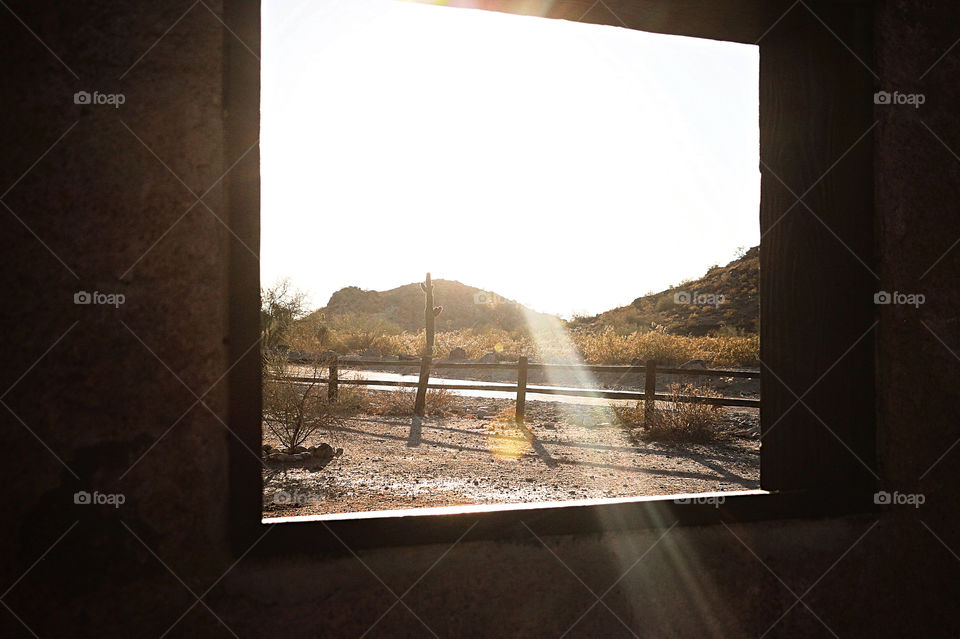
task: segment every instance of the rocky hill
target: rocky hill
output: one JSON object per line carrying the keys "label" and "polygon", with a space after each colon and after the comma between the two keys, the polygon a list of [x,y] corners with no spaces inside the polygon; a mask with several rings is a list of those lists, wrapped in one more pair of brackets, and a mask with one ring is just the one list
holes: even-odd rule
{"label": "rocky hill", "polygon": [[[531,311],[514,301],[506,299],[496,294],[455,281],[439,279],[433,280],[435,304],[443,306],[443,312],[437,319],[437,330],[455,330],[464,328],[517,330],[525,326],[528,318],[542,320],[551,316]],[[332,294],[326,306],[316,311],[327,317],[358,315],[387,322],[402,330],[415,332],[424,328],[424,295],[418,283],[412,283],[385,291],[366,290],[351,286],[339,290]]]}
{"label": "rocky hill", "polygon": [[[572,328],[599,329],[611,327],[620,333],[642,331],[661,325],[671,334],[701,336],[715,334],[757,333],[759,329],[759,247],[753,247],[725,266],[715,266],[700,278],[684,281],[668,289],[637,298],[629,305],[613,309],[592,317],[579,317],[567,323]],[[493,293],[455,281],[439,279],[434,281],[435,303],[445,308],[437,320],[437,331],[445,331],[472,328],[481,330],[491,328],[513,331],[548,320],[551,316],[533,311]],[[385,291],[367,290],[352,286],[341,289],[332,294],[326,306],[316,311],[329,321],[335,318],[362,318],[379,322],[378,329],[415,332],[422,330],[424,297],[418,283],[412,283]]]}
{"label": "rocky hill", "polygon": [[670,334],[701,336],[711,334],[755,333],[759,331],[759,247],[753,247],[725,266],[714,266],[701,278],[685,281],[669,289],[637,298],[630,305],[613,309],[592,317],[576,318],[570,325],[585,328],[600,328],[611,326],[619,332],[642,331],[658,325],[663,326]]}

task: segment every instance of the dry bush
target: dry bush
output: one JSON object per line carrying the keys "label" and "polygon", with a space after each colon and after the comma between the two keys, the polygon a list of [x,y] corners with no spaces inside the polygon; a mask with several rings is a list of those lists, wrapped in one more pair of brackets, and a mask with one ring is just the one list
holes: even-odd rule
{"label": "dry bush", "polygon": [[376,392],[368,390],[365,386],[349,384],[340,384],[338,387],[336,401],[331,403],[331,408],[339,415],[344,415],[353,414],[366,411],[371,401],[370,395]]}
{"label": "dry bush", "polygon": [[415,389],[401,389],[394,391],[372,391],[368,397],[368,402],[363,412],[370,414],[384,416],[404,416],[413,414],[415,401]]}
{"label": "dry bush", "polygon": [[362,351],[366,349],[379,349],[386,354],[392,354],[393,337],[401,332],[400,328],[394,324],[384,319],[363,314],[336,315],[327,322],[332,335],[331,342],[337,350],[341,350],[345,352],[356,351]]}
{"label": "dry bush", "polygon": [[[507,359],[510,354],[526,355],[532,358],[536,355],[531,339],[518,331],[511,332],[499,329],[476,330],[472,329],[460,329],[458,330],[437,332],[435,338],[435,355],[442,357],[457,347],[463,348],[471,358],[478,359],[488,352],[498,353],[501,359]],[[414,354],[422,353],[425,345],[425,331],[415,333],[405,332],[390,337],[390,344],[383,351],[389,354],[397,354],[401,353]]]}
{"label": "dry bush", "polygon": [[681,364],[692,359],[702,359],[714,366],[756,366],[759,361],[759,337],[755,335],[740,336],[700,337],[673,335],[660,328],[643,333],[635,332],[628,335],[619,335],[610,327],[597,331],[582,331],[572,333],[573,340],[585,361],[592,364],[625,364],[636,360],[654,360],[664,365]]}
{"label": "dry bush", "polygon": [[[416,388],[403,388],[393,391],[368,390],[360,386],[348,386],[340,385],[338,392],[338,399],[335,405],[340,414],[355,414],[359,413],[384,416],[411,416],[414,412]],[[447,416],[456,404],[455,396],[445,389],[427,389],[425,401],[425,414],[431,416]]]}
{"label": "dry bush", "polygon": [[619,406],[614,408],[615,415],[625,427],[632,432],[637,428],[641,437],[651,440],[690,443],[703,443],[713,441],[723,436],[720,427],[724,420],[724,408],[700,402],[677,401],[688,397],[721,397],[719,393],[709,388],[698,387],[688,384],[672,384],[669,391],[670,399],[666,408],[655,407],[647,419],[642,400],[634,406],[625,407]]}
{"label": "dry bush", "polygon": [[[322,386],[315,382],[297,382],[292,378],[300,376],[299,372],[288,364],[285,355],[281,354],[263,358],[263,416],[264,426],[280,443],[283,448],[290,452],[294,452],[294,448],[301,445],[319,431],[329,430],[335,420],[335,412],[326,398]],[[314,367],[312,378],[319,377],[319,366]]]}
{"label": "dry bush", "polygon": [[444,389],[428,389],[425,400],[426,414],[433,416],[445,416],[450,414],[452,409],[457,405],[456,396],[451,392]]}
{"label": "dry bush", "polygon": [[307,313],[307,294],[293,287],[288,277],[280,280],[268,288],[261,287],[261,335],[264,346],[271,349],[288,340],[292,330]]}
{"label": "dry bush", "polygon": [[633,405],[616,405],[612,406],[614,416],[619,423],[629,431],[642,427],[644,422],[644,402],[639,400]]}
{"label": "dry bush", "polygon": [[759,366],[759,334],[752,335],[706,338],[711,340],[713,356],[711,361],[715,365],[724,366],[729,365],[754,367]]}
{"label": "dry bush", "polygon": [[292,350],[315,353],[319,353],[329,349],[335,350],[338,345],[335,334],[328,327],[322,313],[313,313],[292,324],[285,339]]}
{"label": "dry bush", "polygon": [[[648,331],[623,334],[611,326],[600,330],[572,328],[564,332],[567,339],[561,341],[547,331],[518,331],[465,329],[437,332],[435,343],[435,354],[442,358],[455,347],[464,348],[470,358],[477,359],[490,352],[496,353],[501,360],[514,361],[520,356],[527,356],[533,361],[558,363],[579,359],[590,364],[629,364],[635,360],[655,360],[663,365],[678,365],[693,359],[702,359],[714,366],[757,366],[759,362],[759,336],[754,334],[694,337],[669,334],[661,327]],[[354,328],[344,324],[325,326],[309,326],[305,323],[292,332],[290,341],[292,349],[314,352],[329,348],[345,354],[369,347],[380,349],[386,357],[403,353],[415,355],[422,353],[425,342],[424,332],[395,332],[392,326],[365,325]]]}

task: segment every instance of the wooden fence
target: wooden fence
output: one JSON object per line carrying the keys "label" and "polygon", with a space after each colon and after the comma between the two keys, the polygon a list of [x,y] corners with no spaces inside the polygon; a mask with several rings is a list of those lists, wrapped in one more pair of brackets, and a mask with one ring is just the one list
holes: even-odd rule
{"label": "wooden fence", "polygon": [[[321,366],[330,370],[327,378],[319,378],[294,376],[286,379],[296,382],[326,383],[328,387],[328,398],[336,399],[339,385],[357,385],[460,390],[516,392],[516,420],[524,421],[525,401],[527,393],[611,399],[643,400],[647,412],[652,411],[656,401],[672,401],[724,406],[759,408],[761,400],[736,397],[675,396],[656,392],[657,374],[696,377],[718,377],[759,378],[759,371],[716,369],[696,369],[660,367],[652,360],[643,365],[596,365],[531,363],[523,356],[516,362],[468,362],[434,361],[427,356],[416,360],[370,360],[333,357],[323,361]],[[557,371],[580,371],[598,374],[643,374],[645,381],[643,392],[546,386],[531,386],[527,384],[527,375],[530,370]],[[478,383],[462,384],[430,383],[429,376],[431,369],[517,370],[517,384],[488,384]],[[419,368],[419,381],[350,379],[340,377],[340,369],[346,367],[397,368]],[[317,365],[314,361],[296,360],[290,363]]]}

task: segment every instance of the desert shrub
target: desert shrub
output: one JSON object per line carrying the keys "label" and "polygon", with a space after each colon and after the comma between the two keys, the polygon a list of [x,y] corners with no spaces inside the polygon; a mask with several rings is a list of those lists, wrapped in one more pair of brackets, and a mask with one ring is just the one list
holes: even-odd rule
{"label": "desert shrub", "polygon": [[336,401],[331,403],[331,408],[337,415],[343,415],[354,414],[366,410],[370,403],[370,395],[377,391],[372,391],[361,385],[345,384],[340,384],[338,388]]}
{"label": "desert shrub", "polygon": [[636,340],[630,339],[634,334],[627,336],[620,336],[609,326],[600,331],[585,333],[574,334],[573,339],[584,360],[590,363],[609,364],[629,361],[636,356]]}
{"label": "desert shrub", "polygon": [[425,400],[426,414],[439,416],[448,415],[456,405],[456,396],[451,392],[444,389],[428,389]]}
{"label": "desert shrub", "polygon": [[282,279],[269,288],[261,288],[261,335],[264,346],[271,349],[287,340],[294,325],[307,314],[307,297],[305,293],[293,287],[289,279]]}
{"label": "desert shrub", "polygon": [[[385,416],[408,416],[413,415],[416,395],[416,388],[411,387],[393,391],[371,391],[367,394],[366,403],[362,411],[371,414]],[[425,414],[432,416],[443,416],[448,414],[455,400],[450,392],[443,389],[428,389],[425,400]]]}
{"label": "desert shrub", "polygon": [[612,329],[608,327],[599,331],[585,332],[573,332],[571,336],[583,360],[592,364],[626,364],[636,360],[654,360],[663,365],[681,364],[692,359],[702,359],[716,366],[756,366],[759,361],[759,337],[755,335],[704,337],[694,337],[669,334],[662,326],[650,331],[619,335]]}
{"label": "desert shrub", "polygon": [[370,414],[385,416],[404,416],[413,414],[415,399],[415,391],[404,389],[393,391],[373,391],[368,395],[366,404],[363,412]]}
{"label": "desert shrub", "polygon": [[[446,353],[457,347],[464,348],[470,358],[479,358],[488,352],[522,354],[533,357],[534,351],[531,340],[522,331],[507,331],[500,329],[477,330],[473,329],[460,329],[458,330],[437,332],[435,338],[435,353]],[[392,336],[389,352],[398,353],[418,354],[422,352],[425,344],[425,331],[415,333],[407,332]]]}
{"label": "desert shrub", "polygon": [[[413,416],[416,393],[416,387],[402,387],[397,390],[371,390],[362,385],[342,384],[338,388],[337,400],[329,406],[335,414],[342,416],[356,414],[363,414],[387,416]],[[426,415],[443,416],[450,414],[456,403],[454,395],[445,389],[427,389],[425,401]]]}
{"label": "desert shrub", "polygon": [[[513,331],[498,329],[463,329],[437,332],[435,340],[435,353],[444,354],[457,347],[465,348],[469,357],[476,359],[490,352],[495,352],[500,360],[514,361],[520,356],[528,356],[532,361],[551,362],[581,361],[592,364],[628,364],[636,359],[647,360],[652,359],[663,365],[679,365],[691,359],[702,359],[716,366],[757,366],[759,362],[759,337],[755,334],[730,333],[716,336],[696,337],[672,334],[663,327],[656,327],[650,330],[627,332],[627,325],[597,329],[570,327],[559,330],[536,328]],[[417,355],[424,350],[425,332],[401,331],[387,321],[367,319],[355,327],[343,318],[327,322],[310,317],[292,329],[292,349],[313,352],[331,349],[343,354],[377,347],[386,355],[408,354]]]}
{"label": "desert shrub", "polygon": [[687,384],[673,384],[669,392],[670,398],[666,408],[657,407],[647,416],[642,402],[626,407],[620,406],[614,407],[614,414],[628,430],[646,439],[661,441],[696,443],[710,442],[723,436],[719,428],[724,419],[724,408],[700,402],[678,401],[689,397],[720,397],[720,394],[708,388],[697,387]]}
{"label": "desert shrub", "polygon": [[665,311],[673,309],[675,305],[675,300],[673,294],[668,293],[657,299],[655,307],[655,311]]}
{"label": "desert shrub", "polygon": [[326,320],[322,313],[316,312],[308,315],[293,324],[287,332],[286,339],[292,350],[317,353],[327,350],[336,350],[338,344],[334,333],[327,324]]}
{"label": "desert shrub", "polygon": [[[559,362],[578,360],[593,364],[629,364],[635,359],[647,360],[652,359],[662,364],[681,364],[692,359],[702,359],[714,365],[757,366],[760,340],[757,335],[737,335],[713,337],[694,337],[670,334],[662,326],[648,331],[620,334],[611,326],[600,330],[575,329],[562,331],[559,335],[548,331],[463,330],[439,332],[436,336],[436,352],[444,353],[457,346],[464,348],[471,358],[478,358],[488,352],[496,352],[500,360],[515,361],[521,354],[534,361]],[[415,354],[421,352],[424,344],[424,333],[406,333],[390,336],[391,344],[384,352]]]}
{"label": "desert shrub", "polygon": [[400,333],[400,328],[395,324],[384,319],[367,314],[336,315],[327,322],[338,350],[343,352],[360,351],[372,348],[376,348],[386,353],[390,353],[393,342],[391,337]]}
{"label": "desert shrub", "polygon": [[[319,431],[328,430],[335,420],[335,412],[326,398],[321,385],[314,381],[308,382],[297,382],[292,379],[300,375],[298,370],[289,365],[284,354],[265,357],[263,361],[263,413],[264,427],[278,439],[282,447],[290,452],[297,446],[303,445],[305,441]],[[319,369],[315,366],[312,377],[319,377]]]}
{"label": "desert shrub", "polygon": [[712,355],[710,359],[713,365],[722,366],[747,366],[754,367],[759,365],[759,334],[751,334],[725,337],[705,338],[711,340],[710,351]]}

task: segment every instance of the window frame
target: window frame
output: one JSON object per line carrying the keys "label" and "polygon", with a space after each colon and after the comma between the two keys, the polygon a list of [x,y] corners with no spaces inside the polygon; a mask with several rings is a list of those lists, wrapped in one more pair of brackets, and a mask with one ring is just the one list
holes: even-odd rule
{"label": "window frame", "polygon": [[[874,262],[873,92],[877,89],[873,72],[873,2],[866,0],[809,1],[711,0],[562,0],[542,3],[547,17],[605,24],[659,33],[755,44],[760,46],[761,280],[761,490],[727,493],[722,504],[683,504],[662,496],[580,501],[560,504],[529,504],[371,512],[344,517],[297,517],[275,524],[262,523],[262,467],[250,452],[261,449],[261,377],[258,343],[260,272],[244,245],[259,248],[259,148],[250,149],[251,141],[259,139],[260,67],[254,55],[260,48],[260,0],[227,0],[224,5],[226,63],[224,70],[225,166],[242,156],[224,181],[232,235],[228,256],[228,421],[234,436],[229,439],[229,521],[233,547],[239,555],[262,537],[258,552],[339,554],[354,549],[455,541],[471,525],[470,539],[519,538],[527,536],[526,523],[542,534],[578,534],[630,529],[850,514],[875,510],[871,495],[877,486],[874,345],[876,280],[868,273]],[[455,0],[449,3],[534,16],[536,5],[523,0]]]}

